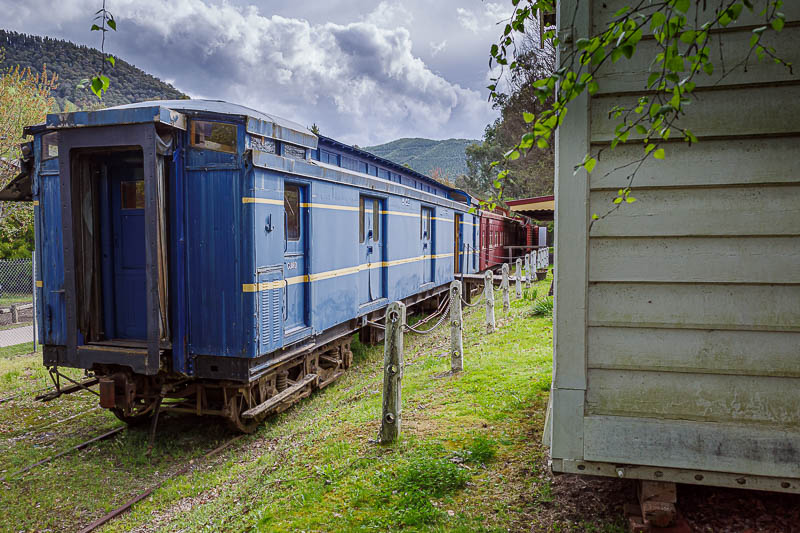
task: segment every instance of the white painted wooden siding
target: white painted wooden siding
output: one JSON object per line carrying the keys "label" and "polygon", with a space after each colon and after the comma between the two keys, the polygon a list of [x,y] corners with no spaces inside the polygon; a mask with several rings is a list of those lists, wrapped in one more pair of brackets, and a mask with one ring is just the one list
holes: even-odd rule
{"label": "white painted wooden siding", "polygon": [[[698,79],[696,97],[680,125],[690,128],[702,141],[691,147],[676,138],[664,144],[666,160],[647,160],[632,183],[635,204],[627,204],[592,225],[590,233],[581,230],[593,212],[602,216],[611,210],[618,189],[627,186],[630,168],[619,168],[643,154],[640,140],[609,150],[616,122],[607,116],[611,106],[633,102],[645,83],[654,40],[645,36],[633,60],[610,63],[599,76],[601,91],[586,103],[578,102],[557,135],[555,363],[552,426],[552,458],[790,478],[795,487],[800,475],[800,157],[800,2],[786,2],[783,9],[788,21],[780,39],[770,38],[778,53],[795,64],[794,74],[770,61],[751,60],[747,67]],[[580,2],[576,11],[575,0],[561,3],[563,12],[576,13],[574,39],[587,35],[589,25],[597,32],[627,0]],[[726,64],[733,65],[747,53],[752,29],[764,21],[747,13],[739,23],[722,32]],[[591,178],[572,171],[586,147],[600,158]],[[715,51],[720,36],[714,36],[710,44]]]}

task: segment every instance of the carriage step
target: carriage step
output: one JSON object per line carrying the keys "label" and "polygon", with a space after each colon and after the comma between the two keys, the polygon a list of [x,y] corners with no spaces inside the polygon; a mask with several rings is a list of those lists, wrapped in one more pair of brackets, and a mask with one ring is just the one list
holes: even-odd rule
{"label": "carriage step", "polygon": [[317,374],[308,374],[302,379],[290,387],[270,398],[264,402],[242,413],[242,418],[252,418],[257,416],[272,409],[291,397],[295,393],[301,390],[318,379]]}

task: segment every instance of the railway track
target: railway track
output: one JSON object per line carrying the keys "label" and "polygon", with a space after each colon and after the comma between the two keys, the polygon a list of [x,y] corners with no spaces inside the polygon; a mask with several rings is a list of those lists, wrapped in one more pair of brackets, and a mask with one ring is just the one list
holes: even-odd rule
{"label": "railway track", "polygon": [[[80,529],[78,533],[88,533],[92,532],[130,510],[133,506],[150,495],[168,481],[188,472],[197,464],[197,459],[187,460],[183,466],[168,476],[162,479],[138,495],[128,501],[119,507],[102,516]],[[206,460],[220,453],[245,436],[243,433],[230,439],[224,443],[203,455],[201,459]]]}
{"label": "railway track", "polygon": [[38,467],[46,464],[58,458],[62,457],[71,453],[88,447],[95,443],[112,437],[124,430],[127,426],[120,426],[90,439],[63,451],[32,464],[14,472],[0,479],[0,483],[10,481],[20,475],[30,471]]}

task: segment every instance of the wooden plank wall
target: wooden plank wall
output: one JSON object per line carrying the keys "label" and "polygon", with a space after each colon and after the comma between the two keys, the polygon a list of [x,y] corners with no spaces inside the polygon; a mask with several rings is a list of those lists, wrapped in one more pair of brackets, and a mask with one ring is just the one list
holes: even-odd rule
{"label": "wooden plank wall", "polygon": [[[632,183],[635,201],[594,224],[588,238],[584,421],[581,434],[584,459],[613,462],[751,474],[800,477],[800,245],[800,2],[785,2],[786,26],[780,40],[772,36],[768,40],[796,68],[794,73],[768,60],[737,68],[724,76],[721,67],[711,76],[699,76],[696,97],[682,123],[701,139],[694,147],[677,140],[665,144],[666,160],[648,160]],[[598,153],[610,143],[616,122],[607,118],[613,105],[630,104],[645,84],[655,42],[646,36],[633,60],[610,64],[600,75],[600,92],[591,99],[589,113],[591,152]],[[589,184],[589,211],[601,215],[609,211],[619,188],[627,185],[626,170],[614,170],[642,154],[640,142],[632,141],[616,150],[603,150]],[[745,19],[711,38],[712,56],[719,66],[719,41],[724,44],[724,64],[735,65],[746,53],[758,16],[745,15]],[[592,1],[592,24],[597,31],[627,0]],[[557,301],[557,312],[564,315],[563,302]],[[556,271],[565,266],[558,257]]]}

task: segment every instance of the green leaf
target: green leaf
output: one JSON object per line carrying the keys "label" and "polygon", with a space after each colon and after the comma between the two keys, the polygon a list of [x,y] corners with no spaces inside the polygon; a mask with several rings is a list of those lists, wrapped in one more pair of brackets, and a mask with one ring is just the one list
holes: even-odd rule
{"label": "green leaf", "polygon": [[506,158],[512,160],[517,160],[520,156],[520,154],[518,150],[515,149],[508,152],[503,156]]}
{"label": "green leaf", "polygon": [[102,98],[103,82],[99,77],[96,76],[91,79],[91,83],[90,88],[93,93],[99,98]]}
{"label": "green leaf", "polygon": [[598,220],[599,218],[600,217],[596,214],[593,214],[592,216],[592,220]]}
{"label": "green leaf", "polygon": [[613,200],[614,205],[615,204],[620,204],[623,200],[623,198],[622,197],[618,197]]}
{"label": "green leaf", "polygon": [[115,66],[115,59],[113,56],[109,56],[105,59],[113,66]]}
{"label": "green leaf", "polygon": [[107,21],[108,26],[113,30],[116,31],[116,21],[112,18]]}
{"label": "green leaf", "polygon": [[595,81],[593,80],[588,84],[587,88],[590,95],[592,95],[596,94],[599,89],[599,84]]}
{"label": "green leaf", "polygon": [[682,33],[680,37],[681,41],[687,44],[692,44],[695,39],[696,35],[695,31],[690,30]]}
{"label": "green leaf", "polygon": [[533,113],[527,112],[523,112],[523,117],[525,122],[529,124],[533,122],[535,120],[535,116]]}
{"label": "green leaf", "polygon": [[689,10],[690,6],[690,0],[674,0],[673,6],[675,10],[685,14]]}
{"label": "green leaf", "polygon": [[529,148],[533,145],[535,138],[533,133],[528,132],[522,136],[520,143],[520,148],[525,149]]}
{"label": "green leaf", "polygon": [[776,32],[780,32],[784,28],[785,22],[783,18],[774,18],[771,22],[771,26]]}
{"label": "green leaf", "polygon": [[93,24],[90,29],[90,31],[104,31],[101,27],[96,24]]}
{"label": "green leaf", "polygon": [[664,149],[660,148],[653,152],[653,157],[656,159],[664,159],[665,157],[665,153]]}
{"label": "green leaf", "polygon": [[654,30],[659,27],[663,25],[666,20],[666,16],[662,11],[658,11],[653,14],[651,20],[651,24],[650,26],[652,30]]}
{"label": "green leaf", "polygon": [[636,201],[636,198],[628,196],[625,199],[626,202],[628,203],[632,203]]}
{"label": "green leaf", "polygon": [[595,158],[591,157],[585,161],[584,166],[587,172],[587,173],[591,173],[594,169],[596,165],[597,162]]}

